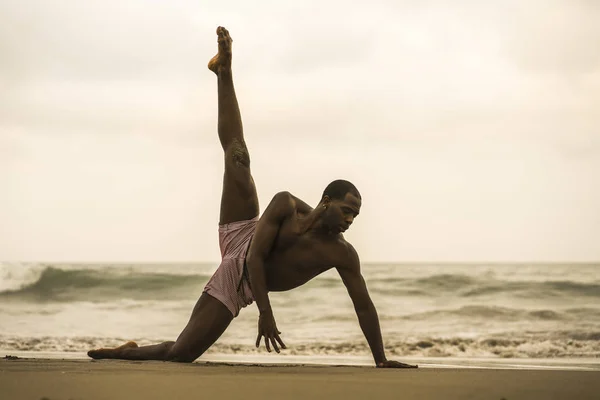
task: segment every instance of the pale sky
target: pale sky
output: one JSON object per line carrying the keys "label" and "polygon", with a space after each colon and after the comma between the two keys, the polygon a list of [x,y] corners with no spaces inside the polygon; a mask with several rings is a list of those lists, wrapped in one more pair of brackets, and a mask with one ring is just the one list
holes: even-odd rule
{"label": "pale sky", "polygon": [[390,1],[208,1],[93,0],[83,1],[0,0],[0,261],[76,261],[101,262],[218,261],[217,227],[223,165],[216,129],[216,78],[205,66],[216,50],[216,26],[227,26],[234,40],[234,76],[262,210],[277,191],[287,190],[315,206],[328,182],[343,177],[358,186],[363,198],[362,213],[345,237],[355,245],[363,261],[600,261],[600,2],[589,0]]}

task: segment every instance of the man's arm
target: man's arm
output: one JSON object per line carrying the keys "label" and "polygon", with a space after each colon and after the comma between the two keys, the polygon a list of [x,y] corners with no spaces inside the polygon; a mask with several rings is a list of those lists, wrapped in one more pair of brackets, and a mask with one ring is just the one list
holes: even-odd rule
{"label": "man's arm", "polygon": [[264,335],[266,348],[270,352],[270,344],[271,342],[275,350],[279,353],[279,349],[277,342],[285,349],[285,344],[280,339],[269,300],[264,263],[270,252],[282,222],[291,211],[290,194],[286,192],[281,192],[276,194],[262,216],[259,221],[248,252],[246,259],[252,291],[259,310],[258,337],[255,345],[259,347],[261,339]]}
{"label": "man's arm", "polygon": [[343,282],[347,289],[354,306],[359,322],[361,328],[366,338],[374,358],[377,367],[408,368],[416,368],[414,366],[394,361],[389,361],[386,359],[379,322],[378,315],[374,305],[369,295],[365,281],[360,272],[360,263],[358,255],[352,245],[348,244],[348,259],[346,264],[336,268]]}

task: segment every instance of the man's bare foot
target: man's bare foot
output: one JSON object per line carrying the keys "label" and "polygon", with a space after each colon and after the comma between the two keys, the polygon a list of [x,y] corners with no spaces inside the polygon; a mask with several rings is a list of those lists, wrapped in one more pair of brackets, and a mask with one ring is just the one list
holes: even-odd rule
{"label": "man's bare foot", "polygon": [[121,350],[128,348],[136,348],[138,347],[137,343],[133,342],[134,341],[130,341],[120,346],[115,348],[104,348],[92,350],[88,351],[87,355],[92,358],[97,359],[118,358],[119,354],[120,354]]}
{"label": "man's bare foot", "polygon": [[216,74],[218,74],[220,70],[227,69],[231,69],[232,47],[232,40],[230,36],[228,31],[223,27],[219,26],[216,31],[218,38],[218,53],[210,60],[208,64],[208,68]]}
{"label": "man's bare foot", "polygon": [[375,366],[378,368],[418,368],[418,366],[417,365],[413,365],[407,364],[400,362],[391,360],[387,360],[379,363]]}

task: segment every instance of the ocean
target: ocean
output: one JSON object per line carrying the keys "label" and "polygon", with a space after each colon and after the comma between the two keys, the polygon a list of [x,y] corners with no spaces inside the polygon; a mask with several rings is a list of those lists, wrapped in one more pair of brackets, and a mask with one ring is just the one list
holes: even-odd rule
{"label": "ocean", "polygon": [[[388,358],[401,359],[405,357],[435,358],[584,359],[600,357],[600,264],[367,264],[362,265],[363,274],[378,312]],[[0,263],[0,350],[4,354],[23,352],[30,354],[58,353],[80,355],[92,348],[121,345],[124,341],[134,340],[143,345],[175,339],[187,322],[191,311],[203,287],[219,264],[84,264]],[[355,357],[367,361],[370,351],[360,329],[350,299],[337,273],[334,269],[318,277],[304,286],[288,292],[269,294],[282,340],[288,345],[287,355],[338,359]],[[259,351],[255,347],[258,312],[253,303],[241,311],[222,337],[206,354],[215,357],[231,355],[254,355],[266,353],[263,345]]]}

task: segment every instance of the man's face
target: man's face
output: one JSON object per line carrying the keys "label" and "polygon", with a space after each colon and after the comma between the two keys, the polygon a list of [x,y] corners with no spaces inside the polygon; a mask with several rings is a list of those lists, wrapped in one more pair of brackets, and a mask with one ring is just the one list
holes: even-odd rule
{"label": "man's face", "polygon": [[332,232],[339,233],[345,232],[350,226],[360,211],[361,203],[361,199],[348,192],[343,200],[332,200],[326,196],[324,203],[327,207],[324,216],[324,223]]}

